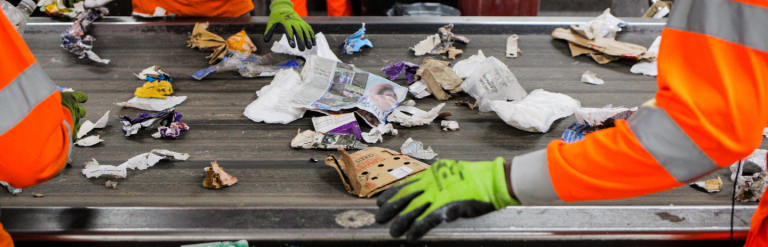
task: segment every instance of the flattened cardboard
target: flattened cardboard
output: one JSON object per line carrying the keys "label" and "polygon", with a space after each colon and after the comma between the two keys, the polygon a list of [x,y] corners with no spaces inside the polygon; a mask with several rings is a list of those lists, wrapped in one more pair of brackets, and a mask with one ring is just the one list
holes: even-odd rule
{"label": "flattened cardboard", "polygon": [[[326,165],[333,167],[337,170],[346,189],[350,193],[357,196],[369,198],[379,192],[388,188],[398,181],[411,176],[429,168],[429,165],[393,150],[377,147],[370,147],[351,154],[351,155],[341,148],[337,149],[342,157],[338,158],[335,155],[331,154],[326,157]],[[403,170],[413,170],[410,174],[399,178],[389,172],[404,166],[408,168]]]}
{"label": "flattened cardboard", "polygon": [[635,44],[617,41],[612,39],[602,38],[596,37],[596,40],[590,40],[572,31],[571,29],[557,28],[551,34],[554,38],[563,39],[576,44],[577,45],[591,49],[608,55],[637,60],[644,59],[655,59],[656,54],[652,52],[648,52],[646,48]]}

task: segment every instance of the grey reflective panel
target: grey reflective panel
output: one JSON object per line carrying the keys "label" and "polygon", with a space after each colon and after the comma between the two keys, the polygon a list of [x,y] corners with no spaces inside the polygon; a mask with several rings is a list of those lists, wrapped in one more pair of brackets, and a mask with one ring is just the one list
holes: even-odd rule
{"label": "grey reflective panel", "polygon": [[674,2],[673,9],[666,27],[681,30],[704,34],[716,37],[727,41],[744,45],[759,50],[768,52],[768,9],[747,4],[725,0],[680,0]]}
{"label": "grey reflective panel", "polygon": [[694,180],[720,168],[697,146],[663,109],[652,107],[642,107],[639,111],[628,119],[627,122],[632,132],[646,150],[679,182],[684,183],[692,182]]}
{"label": "grey reflective panel", "polygon": [[38,63],[34,63],[23,72],[8,85],[4,88],[0,90],[0,119],[0,136],[12,128],[18,123],[25,118],[32,109],[56,91],[56,87],[49,77],[43,71]]}
{"label": "grey reflective panel", "polygon": [[534,152],[514,157],[512,163],[510,179],[515,196],[520,200],[521,204],[528,206],[539,205],[544,205],[562,201],[554,189],[548,168],[547,153],[545,148]]}

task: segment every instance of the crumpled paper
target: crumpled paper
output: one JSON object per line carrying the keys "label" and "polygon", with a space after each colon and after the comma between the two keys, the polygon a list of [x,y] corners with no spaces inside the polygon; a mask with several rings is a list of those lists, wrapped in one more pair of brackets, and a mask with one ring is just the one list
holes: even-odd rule
{"label": "crumpled paper", "polygon": [[171,82],[172,80],[169,74],[167,73],[157,65],[153,65],[137,73],[139,74],[135,73],[134,74],[137,78],[141,80],[145,80],[150,82],[157,81],[166,81]]}
{"label": "crumpled paper", "polygon": [[70,2],[71,7],[67,7],[65,4],[65,0],[40,0],[37,4],[38,7],[40,7],[40,11],[45,13],[50,16],[73,18],[76,18],[78,14],[86,11],[86,8],[95,8],[102,7],[113,0],[86,0],[82,1],[76,0],[72,3]]}
{"label": "crumpled paper", "polygon": [[590,71],[586,71],[582,76],[580,82],[584,82],[589,84],[600,85],[604,84],[604,82],[602,79],[598,78],[597,78],[595,73]]}
{"label": "crumpled paper", "polygon": [[416,79],[421,79],[425,81],[430,92],[439,100],[448,100],[451,96],[442,90],[447,90],[451,93],[457,93],[463,91],[460,86],[464,81],[449,67],[450,63],[446,61],[441,61],[429,57],[424,59],[424,62],[417,71],[416,75]]}
{"label": "crumpled paper", "polygon": [[[732,181],[736,181],[736,190],[735,199],[740,202],[759,201],[768,186],[768,172],[766,168],[768,150],[762,149],[757,149],[745,159],[736,162],[729,167],[731,173],[730,177]],[[741,173],[737,174],[738,169]]]}
{"label": "crumpled paper", "polygon": [[320,33],[316,33],[315,38],[317,45],[312,47],[312,49],[306,49],[303,51],[298,51],[298,46],[295,48],[291,48],[288,42],[287,36],[284,33],[279,41],[274,42],[271,48],[271,52],[287,54],[304,57],[302,58],[308,59],[310,55],[315,55],[324,58],[336,61],[341,62],[338,58],[330,48],[326,39],[322,32],[318,32]]}
{"label": "crumpled paper", "polygon": [[393,81],[397,79],[400,75],[404,73],[409,86],[416,81],[416,74],[420,67],[421,66],[405,61],[400,61],[402,62],[397,62],[389,64],[382,68],[382,71],[386,74],[388,79]]}
{"label": "crumpled paper", "polygon": [[573,114],[575,110],[581,107],[580,102],[564,94],[554,93],[548,92],[541,89],[536,89],[523,99],[518,101],[510,102],[498,100],[491,103],[491,109],[497,113],[499,117],[509,125],[524,131],[544,133],[548,131],[551,125],[555,120],[569,116]]}
{"label": "crumpled paper", "polygon": [[362,133],[363,138],[365,142],[370,143],[382,142],[383,144],[383,134],[385,134],[389,133],[394,136],[398,135],[398,133],[391,123],[386,123],[388,124],[381,124],[373,128],[367,133]]}
{"label": "crumpled paper", "polygon": [[231,186],[238,182],[237,178],[230,175],[224,171],[222,167],[217,164],[217,161],[211,162],[211,167],[203,168],[206,172],[206,177],[203,182],[203,186],[207,188],[217,189],[223,186]]}
{"label": "crumpled paper", "polygon": [[122,130],[125,134],[125,137],[137,134],[139,130],[147,128],[153,128],[158,125],[158,132],[152,135],[155,138],[176,139],[180,134],[183,131],[189,130],[189,126],[180,122],[182,115],[173,109],[169,109],[160,112],[151,114],[141,113],[137,118],[133,119],[127,116],[121,116],[120,118],[123,125]]}
{"label": "crumpled paper", "polygon": [[186,153],[180,153],[162,149],[154,149],[147,153],[144,153],[133,157],[127,161],[117,166],[109,165],[100,165],[96,159],[92,159],[92,161],[86,163],[86,165],[82,172],[87,178],[96,178],[105,175],[113,176],[119,178],[127,178],[127,169],[137,170],[144,170],[153,166],[161,160],[173,160],[184,161],[188,159],[190,155]]}
{"label": "crumpled paper", "polygon": [[94,123],[88,120],[82,123],[80,129],[78,130],[77,137],[78,139],[81,138],[86,135],[91,131],[94,129],[98,129],[105,128],[108,121],[108,117],[111,111],[107,111],[96,123]]}
{"label": "crumpled paper", "polygon": [[463,53],[463,51],[452,46],[456,42],[468,43],[469,39],[463,36],[452,34],[451,29],[455,26],[451,23],[438,29],[438,34],[429,36],[410,49],[414,51],[416,56],[421,56],[427,54],[439,54],[448,53],[448,57],[451,59],[455,59],[455,55]]}
{"label": "crumpled paper", "polygon": [[93,43],[96,39],[90,35],[86,35],[87,30],[91,24],[108,13],[107,9],[103,7],[91,8],[77,15],[73,23],[61,36],[61,47],[69,52],[79,56],[80,59],[87,57],[92,60],[100,63],[107,64],[111,61],[108,59],[102,59],[92,51]]}
{"label": "crumpled paper", "polygon": [[208,76],[219,72],[232,71],[238,71],[240,75],[247,78],[260,77],[266,77],[275,76],[277,72],[283,69],[297,69],[305,62],[292,55],[271,52],[262,56],[251,54],[244,57],[226,57],[219,63],[198,71],[189,76],[199,81]]}
{"label": "crumpled paper", "polygon": [[441,127],[443,127],[443,131],[456,131],[460,129],[459,126],[458,122],[453,120],[442,120],[441,123]]}
{"label": "crumpled paper", "polygon": [[[651,60],[642,60],[638,62],[630,68],[630,72],[637,74],[641,74],[649,76],[657,76],[658,71],[657,59]],[[650,47],[648,48],[648,52],[652,52],[658,54],[659,54],[659,49],[661,40],[661,36],[658,36],[654,41]]]}
{"label": "crumpled paper", "polygon": [[452,68],[456,75],[461,78],[465,78],[469,77],[474,70],[483,62],[486,60],[486,57],[482,51],[483,50],[478,50],[478,54],[470,56],[469,58],[460,61],[455,64]]}
{"label": "crumpled paper", "polygon": [[343,44],[343,51],[349,54],[360,51],[362,47],[367,46],[372,48],[373,46],[370,40],[366,39],[363,39],[365,34],[365,23],[362,23],[362,28],[347,38],[345,40]]}
{"label": "crumpled paper", "polygon": [[346,149],[365,149],[367,146],[356,139],[355,135],[349,134],[323,133],[310,130],[306,130],[302,133],[299,129],[299,133],[292,140],[290,145],[294,148],[313,149],[336,149],[339,147]]}
{"label": "crumpled paper", "polygon": [[301,83],[301,79],[298,73],[291,69],[286,69],[278,72],[270,84],[265,86],[260,90],[256,92],[258,98],[245,108],[244,115],[255,122],[276,123],[287,124],[296,120],[302,117],[307,109],[300,108],[296,108],[281,104],[281,98],[288,94],[292,90],[298,87]]}
{"label": "crumpled paper", "polygon": [[[440,113],[440,111],[446,104],[442,103],[430,110],[429,112],[416,108],[414,100],[409,100],[399,106],[388,116],[387,121],[397,123],[404,127],[408,127],[428,125],[438,117],[443,117],[452,116],[451,112],[446,112]],[[404,113],[409,113],[409,115]]]}
{"label": "crumpled paper", "polygon": [[763,132],[763,136],[767,138],[768,138],[768,128],[764,128]]}
{"label": "crumpled paper", "polygon": [[575,110],[574,114],[576,118],[576,122],[567,128],[564,132],[561,140],[566,143],[570,143],[584,139],[585,135],[600,130],[615,127],[615,120],[625,120],[627,119],[638,110],[638,107],[631,108],[617,107],[612,107],[612,105],[608,105],[602,108],[580,108]]}
{"label": "crumpled paper", "polygon": [[475,104],[481,112],[487,112],[491,111],[491,101],[521,100],[527,95],[526,91],[521,86],[512,72],[508,69],[506,65],[494,57],[488,57],[485,61],[480,64],[461,85],[461,89],[476,99]]}
{"label": "crumpled paper", "polygon": [[706,191],[709,193],[719,192],[723,183],[720,177],[719,176],[716,178],[711,179],[704,181],[698,181],[690,184],[690,186],[692,186],[697,187]]}
{"label": "crumpled paper", "polygon": [[627,26],[628,24],[622,20],[610,14],[610,8],[607,8],[603,13],[594,19],[582,24],[576,25],[572,25],[571,28],[576,31],[583,36],[587,37],[588,39],[592,40],[599,38],[615,39],[616,33],[621,31],[621,28]]}
{"label": "crumpled paper", "polygon": [[130,107],[139,109],[143,110],[154,111],[160,111],[172,108],[180,104],[186,100],[187,96],[166,96],[166,99],[152,98],[143,98],[135,97],[130,100],[126,102],[114,103],[117,105],[123,107]]}
{"label": "crumpled paper", "polygon": [[432,95],[432,94],[428,89],[427,83],[423,80],[420,80],[415,82],[408,87],[410,93],[417,99],[421,99],[428,96]]}
{"label": "crumpled paper", "polygon": [[354,113],[346,113],[344,114],[333,115],[327,116],[317,117],[313,117],[312,120],[315,131],[322,133],[345,134],[351,134],[355,136],[358,140],[362,139],[362,135],[361,130],[357,121]]}
{"label": "crumpled paper", "polygon": [[434,159],[438,154],[434,153],[434,152],[430,146],[426,149],[423,148],[423,143],[416,141],[415,142],[412,138],[408,138],[401,147],[401,153],[418,159],[427,160]]}
{"label": "crumpled paper", "polygon": [[74,143],[75,145],[82,146],[86,147],[95,145],[99,143],[105,141],[99,138],[101,137],[99,135],[95,135],[93,136],[89,136],[85,138],[80,139]]}
{"label": "crumpled paper", "polygon": [[228,48],[227,42],[222,37],[207,30],[209,24],[208,22],[202,23],[197,22],[195,25],[191,36],[186,45],[191,48],[197,48],[204,51],[214,51],[211,55],[205,58],[210,58],[209,64],[212,64],[221,59],[225,56]]}

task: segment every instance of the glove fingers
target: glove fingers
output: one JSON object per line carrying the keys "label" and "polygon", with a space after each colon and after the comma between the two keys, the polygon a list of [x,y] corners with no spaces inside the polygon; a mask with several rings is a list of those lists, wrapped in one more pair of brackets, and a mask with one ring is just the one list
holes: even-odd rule
{"label": "glove fingers", "polygon": [[390,226],[390,235],[393,237],[399,237],[406,233],[410,228],[416,218],[423,214],[423,212],[429,208],[431,204],[428,203],[420,207],[405,214],[399,215],[395,217]]}
{"label": "glove fingers", "polygon": [[[413,193],[393,202],[388,202],[381,205],[375,216],[376,221],[381,224],[385,223],[389,221],[396,216],[411,203],[412,200],[424,193],[422,190],[417,192]],[[414,211],[419,211],[417,210],[411,210]]]}
{"label": "glove fingers", "polygon": [[72,94],[77,102],[80,103],[86,103],[88,99],[88,96],[84,93],[80,91],[76,91],[72,93]]}
{"label": "glove fingers", "polygon": [[312,28],[308,23],[305,23],[307,27],[307,29],[310,35],[312,43],[313,46],[317,46],[316,38],[315,37],[315,33]]}
{"label": "glove fingers", "polygon": [[307,49],[312,49],[313,46],[310,33],[310,29],[309,25],[305,23],[301,23],[302,29],[304,36],[304,40],[306,44]]}
{"label": "glove fingers", "polygon": [[403,187],[413,183],[416,181],[411,181],[409,182],[403,183],[393,186],[382,193],[377,200],[377,206],[381,207],[382,205],[388,201],[400,191]]}
{"label": "glove fingers", "polygon": [[297,44],[300,51],[304,51],[306,48],[305,40],[304,38],[304,34],[300,25],[296,24],[294,24],[290,27],[292,28],[294,32],[294,36]]}
{"label": "glove fingers", "polygon": [[[286,36],[288,40],[290,48],[296,48],[296,42],[294,38],[294,31],[291,25],[287,22],[283,21],[284,22],[280,22],[282,27],[285,29]],[[303,52],[303,49],[299,49],[302,50]]]}
{"label": "glove fingers", "polygon": [[[77,114],[76,116],[79,120],[79,118],[83,118],[86,114],[86,109],[81,106],[78,105],[77,108]],[[73,121],[76,121],[74,118]]]}
{"label": "glove fingers", "polygon": [[428,231],[437,226],[443,221],[444,217],[443,209],[438,209],[429,214],[421,220],[415,222],[411,228],[407,235],[407,239],[409,242],[413,242],[423,237]]}
{"label": "glove fingers", "polygon": [[465,218],[470,218],[479,216],[496,210],[493,204],[485,202],[474,200],[469,200],[467,201],[461,201],[450,203],[445,205],[445,220],[448,222],[454,221],[460,217]]}
{"label": "glove fingers", "polygon": [[273,23],[269,23],[266,31],[263,38],[264,42],[267,43],[271,40],[275,30],[278,23],[277,24]]}

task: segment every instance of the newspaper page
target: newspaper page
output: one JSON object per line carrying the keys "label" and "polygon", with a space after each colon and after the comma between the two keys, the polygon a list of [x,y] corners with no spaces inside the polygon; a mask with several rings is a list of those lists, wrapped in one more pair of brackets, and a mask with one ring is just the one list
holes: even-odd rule
{"label": "newspaper page", "polygon": [[339,111],[345,109],[357,108],[373,114],[381,123],[385,123],[387,115],[405,99],[408,89],[381,77],[357,69],[350,65],[311,55],[301,73],[302,81],[298,89],[283,99],[291,106],[312,109],[320,111]]}

